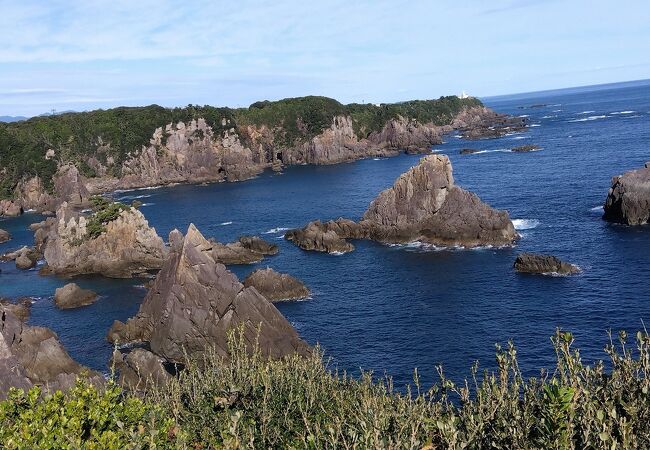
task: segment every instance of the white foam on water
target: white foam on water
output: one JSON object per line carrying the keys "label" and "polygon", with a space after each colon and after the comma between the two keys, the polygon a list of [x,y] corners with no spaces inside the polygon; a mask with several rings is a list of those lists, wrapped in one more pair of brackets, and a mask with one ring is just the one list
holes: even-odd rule
{"label": "white foam on water", "polygon": [[525,139],[529,138],[529,136],[515,136],[510,139],[514,140],[518,140]]}
{"label": "white foam on water", "polygon": [[596,116],[589,116],[585,118],[575,119],[567,121],[570,123],[577,122],[583,122],[596,120],[603,119],[607,117],[606,115],[598,115]]}
{"label": "white foam on water", "polygon": [[531,124],[530,127],[539,127],[542,125],[538,124]]}
{"label": "white foam on water", "polygon": [[564,110],[561,109],[557,109],[555,110],[551,111],[553,112],[560,112]]}
{"label": "white foam on water", "polygon": [[631,110],[625,110],[627,111],[622,111],[609,113],[612,115],[623,115],[632,114],[636,112]]}
{"label": "white foam on water", "polygon": [[343,252],[335,251],[336,252],[331,252],[329,253],[330,255],[339,256],[343,255],[347,252]]}
{"label": "white foam on water", "polygon": [[522,118],[526,118],[530,116],[528,115],[524,114],[526,115],[519,115],[518,117]]}
{"label": "white foam on water", "polygon": [[540,221],[536,219],[512,219],[512,222],[516,230],[526,230],[533,229],[540,225]]}
{"label": "white foam on water", "polygon": [[482,150],[470,153],[467,154],[469,155],[473,155],[489,153],[502,152],[504,153],[513,152],[509,149],[491,149],[489,150]]}
{"label": "white foam on water", "polygon": [[592,110],[587,110],[589,111],[583,111],[576,114],[578,114],[582,115],[583,114],[590,114],[596,112]]}
{"label": "white foam on water", "polygon": [[119,200],[133,200],[137,199],[148,198],[152,196],[152,194],[141,194],[143,195],[126,196],[120,197]]}
{"label": "white foam on water", "polygon": [[289,230],[289,228],[281,227],[276,227],[278,228],[273,228],[262,233],[265,234],[273,234],[282,233]]}
{"label": "white foam on water", "polygon": [[541,118],[543,119],[555,118],[558,116],[556,115],[546,115]]}
{"label": "white foam on water", "polygon": [[151,206],[156,204],[154,203],[142,203],[144,204],[140,205],[140,207],[146,207]]}
{"label": "white foam on water", "polygon": [[218,225],[223,226],[230,225],[234,222],[231,221],[227,221],[229,222],[223,222],[218,224]]}
{"label": "white foam on water", "polygon": [[432,148],[431,153],[439,153],[443,151],[444,150],[438,149],[433,149]]}
{"label": "white foam on water", "polygon": [[603,205],[599,205],[589,209],[591,210],[589,211],[600,212],[605,211]]}

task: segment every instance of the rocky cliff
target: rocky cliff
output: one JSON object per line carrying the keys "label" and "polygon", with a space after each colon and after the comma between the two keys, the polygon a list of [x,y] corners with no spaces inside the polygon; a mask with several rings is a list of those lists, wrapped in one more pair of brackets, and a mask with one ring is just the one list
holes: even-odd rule
{"label": "rocky cliff", "polygon": [[388,243],[403,243],[415,241],[442,246],[452,246],[473,247],[486,245],[503,246],[512,244],[518,237],[507,212],[495,210],[483,202],[474,194],[454,185],[451,163],[446,155],[431,155],[421,159],[419,163],[397,179],[392,187],[381,192],[371,203],[359,223],[344,219],[323,223],[313,221],[304,228],[287,232],[285,237],[305,249],[332,252],[344,252],[354,249],[345,239],[368,239]]}
{"label": "rocky cliff", "polygon": [[[228,356],[227,332],[240,325],[244,327],[245,338],[250,346],[259,341],[260,349],[265,356],[280,357],[295,353],[308,354],[309,348],[299,337],[294,329],[274,306],[254,288],[244,287],[233,273],[214,260],[211,243],[191,224],[185,236],[175,230],[170,235],[171,252],[135,317],[128,320],[126,324],[116,321],[110,331],[108,337],[110,341],[119,343],[146,342],[152,353],[162,361],[172,363],[184,363],[186,356],[198,357],[209,347],[214,348],[221,356]],[[118,360],[122,364],[127,364],[125,355]]]}
{"label": "rocky cliff", "polygon": [[603,218],[608,221],[634,225],[647,224],[650,220],[650,163],[646,163],[644,168],[630,171],[622,175],[617,176],[612,179],[612,184],[605,202]]}
{"label": "rocky cliff", "polygon": [[82,214],[64,202],[57,211],[55,219],[51,221],[44,247],[44,256],[50,270],[56,274],[64,276],[72,276],[82,274],[100,274],[108,277],[125,278],[161,267],[166,254],[166,249],[162,240],[148,223],[142,213],[134,208],[128,208],[120,212],[116,218],[106,224],[104,230],[96,237],[92,236],[88,228],[88,224],[92,218]]}

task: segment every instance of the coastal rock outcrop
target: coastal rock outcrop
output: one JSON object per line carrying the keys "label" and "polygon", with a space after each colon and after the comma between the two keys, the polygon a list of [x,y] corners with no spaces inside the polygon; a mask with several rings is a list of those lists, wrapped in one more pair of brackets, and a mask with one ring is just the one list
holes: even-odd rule
{"label": "coastal rock outcrop", "polygon": [[8,311],[14,314],[17,318],[23,322],[27,321],[30,315],[32,302],[32,299],[28,297],[23,297],[14,302],[13,302],[8,299],[0,298],[0,309]]}
{"label": "coastal rock outcrop", "polygon": [[[343,219],[328,223],[312,222],[302,229],[288,231],[284,236],[304,249],[331,252],[330,248],[350,250],[354,247],[345,247],[346,239],[369,239],[386,243],[404,243],[416,241],[433,245],[471,247],[490,245],[495,246],[511,245],[518,237],[507,212],[496,210],[484,203],[474,194],[454,185],[451,163],[446,155],[430,155],[421,159],[419,163],[397,179],[392,187],[381,192],[371,203],[359,223]],[[331,242],[335,247],[328,246]]]}
{"label": "coastal rock outcrop", "polygon": [[12,200],[4,199],[6,200],[0,200],[0,216],[4,216],[11,217],[19,216],[24,211],[20,204]]}
{"label": "coastal rock outcrop", "polygon": [[524,131],[527,125],[527,118],[507,115],[498,113],[488,108],[480,106],[467,108],[460,112],[454,119],[452,123],[452,127],[458,130],[463,138],[472,140],[475,139],[487,139],[500,137],[508,133]]}
{"label": "coastal rock outcrop", "polygon": [[61,309],[71,309],[89,305],[95,302],[97,298],[97,295],[94,291],[80,288],[76,283],[69,283],[62,287],[55,290],[54,301],[56,306]]}
{"label": "coastal rock outcrop", "polygon": [[511,151],[515,153],[523,153],[536,151],[541,150],[541,146],[534,144],[528,144],[526,145],[518,146],[511,148]]}
{"label": "coastal rock outcrop", "polygon": [[514,264],[514,268],[517,272],[535,274],[550,274],[569,275],[579,273],[580,271],[579,267],[561,260],[555,256],[531,253],[522,253],[517,256]]}
{"label": "coastal rock outcrop", "polygon": [[57,334],[46,328],[26,325],[6,306],[0,304],[0,398],[4,398],[11,387],[27,389],[34,385],[41,385],[47,393],[57,390],[65,390],[73,386],[77,378],[81,376],[89,379],[91,383],[99,385],[103,384],[103,377],[98,373],[81,366],[70,357],[58,339]]}
{"label": "coastal rock outcrop", "polygon": [[223,264],[216,262],[213,256],[212,244],[191,224],[185,236],[175,229],[169,236],[171,251],[153,286],[145,298],[136,316],[124,323],[116,321],[111,328],[107,337],[109,341],[121,344],[139,342],[147,343],[152,353],[168,363],[185,363],[185,356],[198,357],[204,353],[207,347],[212,347],[219,355],[228,356],[227,332],[241,325],[246,341],[251,345],[257,341],[263,354],[275,358],[295,353],[306,354],[310,352],[308,345],[301,340],[294,329],[274,306],[255,289],[243,286],[234,274],[228,271]]}
{"label": "coastal rock outcrop", "polygon": [[280,301],[297,300],[309,297],[310,293],[309,289],[298,279],[290,275],[277,272],[270,268],[256,270],[247,276],[243,281],[243,285],[247,287],[253,287],[271,302]]}
{"label": "coastal rock outcrop", "polygon": [[212,251],[212,255],[215,261],[225,265],[244,264],[252,264],[260,261],[266,256],[274,255],[278,253],[278,247],[265,241],[257,236],[241,236],[237,242],[224,244],[211,240],[213,246]]}
{"label": "coastal rock outcrop", "polygon": [[107,223],[104,230],[96,237],[89,234],[88,225],[91,219],[74,210],[65,203],[58,208],[55,223],[49,230],[45,245],[44,256],[50,270],[57,275],[68,276],[83,274],[98,274],[115,278],[126,278],[161,267],[166,254],[166,249],[163,241],[157,234],[155,229],[149,226],[147,221],[141,212],[134,208],[127,208],[121,211],[114,220]]}
{"label": "coastal rock outcrop", "polygon": [[0,229],[0,243],[3,243],[9,241],[11,238],[11,234],[7,231],[3,229]]}
{"label": "coastal rock outcrop", "polygon": [[613,222],[621,223],[629,225],[636,225],[647,224],[650,220],[650,161],[643,168],[626,172],[622,175],[614,177],[605,202],[603,219]]}

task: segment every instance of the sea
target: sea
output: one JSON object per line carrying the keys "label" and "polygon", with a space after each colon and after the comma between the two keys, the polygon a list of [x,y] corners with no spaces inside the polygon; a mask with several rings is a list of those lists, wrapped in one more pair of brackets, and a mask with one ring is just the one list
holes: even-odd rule
{"label": "sea", "polygon": [[[556,358],[550,339],[557,328],[572,332],[585,364],[608,357],[603,349],[609,342],[608,332],[626,331],[631,335],[650,323],[650,302],[647,289],[650,278],[650,226],[631,227],[602,221],[603,206],[612,177],[650,161],[650,81],[642,81],[481,99],[496,111],[529,118],[529,129],[496,139],[467,141],[452,133],[430,151],[451,157],[456,183],[496,208],[507,209],[522,238],[513,248],[480,248],[470,250],[428,247],[417,243],[396,246],[358,240],[355,251],[341,256],[307,252],[282,239],[284,231],[315,219],[360,218],[371,200],[422,157],[415,155],[368,159],[340,165],[287,167],[280,175],[269,171],[250,181],[204,185],[182,185],[117,193],[114,198],[126,202],[139,199],[148,222],[165,238],[174,227],[184,231],[193,222],[205,236],[227,243],[244,234],[256,234],[280,246],[279,254],[252,265],[230,267],[241,278],[259,267],[270,267],[300,278],[313,292],[308,300],[275,304],[308,343],[320,346],[330,366],[354,375],[371,370],[379,379],[389,375],[397,388],[412,382],[415,368],[425,386],[438,380],[437,367],[457,383],[470,376],[472,365],[478,361],[479,369],[495,369],[495,345],[513,342],[525,376],[539,376],[541,369],[554,370]],[[0,263],[0,297],[34,297],[29,324],[53,328],[73,358],[105,374],[112,349],[104,336],[115,319],[124,321],[136,313],[146,293],[142,279],[120,280],[84,276],[74,279],[81,287],[94,289],[101,297],[94,305],[72,310],[58,310],[53,303],[54,290],[70,281],[14,268],[13,263]],[[583,271],[577,276],[544,276],[516,274],[512,265],[518,253],[526,251],[550,253],[579,266]],[[29,212],[20,217],[0,221],[0,227],[12,232],[14,239],[0,246],[0,253],[32,243],[33,234],[26,228],[43,217]],[[511,147],[537,144],[542,150],[525,153],[510,152]],[[476,148],[477,153],[460,155],[462,148]]]}

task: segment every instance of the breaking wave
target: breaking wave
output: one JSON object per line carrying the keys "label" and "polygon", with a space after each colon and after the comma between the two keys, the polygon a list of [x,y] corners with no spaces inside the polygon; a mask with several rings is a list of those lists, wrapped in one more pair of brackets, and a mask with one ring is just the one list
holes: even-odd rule
{"label": "breaking wave", "polygon": [[512,222],[516,230],[524,230],[533,229],[540,225],[540,221],[536,219],[512,219]]}
{"label": "breaking wave", "polygon": [[226,221],[228,222],[223,222],[218,224],[218,225],[223,226],[230,225],[234,222],[230,221]]}
{"label": "breaking wave", "polygon": [[265,232],[262,233],[264,234],[273,234],[282,233],[289,230],[289,228],[281,227],[276,227],[278,228],[273,228],[268,230]]}
{"label": "breaking wave", "polygon": [[607,117],[606,115],[598,115],[596,116],[589,116],[585,118],[575,119],[567,121],[570,123],[577,122],[583,122],[596,120],[603,119]]}
{"label": "breaking wave", "polygon": [[631,110],[625,110],[627,111],[622,111],[609,113],[612,115],[621,115],[632,114],[636,112]]}

